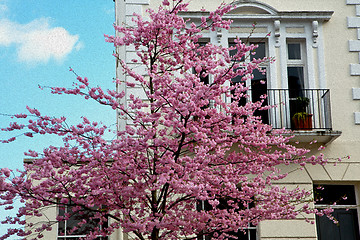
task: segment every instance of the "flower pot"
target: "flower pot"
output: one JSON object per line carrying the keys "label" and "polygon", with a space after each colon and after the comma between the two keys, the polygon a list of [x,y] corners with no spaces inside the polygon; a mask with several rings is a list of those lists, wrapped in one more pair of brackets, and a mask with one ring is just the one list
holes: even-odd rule
{"label": "flower pot", "polygon": [[293,124],[294,130],[312,130],[312,114],[307,114],[300,117],[293,117]]}

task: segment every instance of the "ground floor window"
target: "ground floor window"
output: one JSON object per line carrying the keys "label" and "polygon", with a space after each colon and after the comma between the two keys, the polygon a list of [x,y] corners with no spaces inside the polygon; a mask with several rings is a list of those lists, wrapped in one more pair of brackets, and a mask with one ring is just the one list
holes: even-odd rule
{"label": "ground floor window", "polygon": [[[230,237],[227,238],[227,240],[256,240],[256,227],[249,227],[243,231],[233,232],[229,232]],[[210,236],[200,236],[196,239],[199,240],[211,240],[214,239]]]}
{"label": "ground floor window", "polygon": [[[246,229],[235,231],[228,232],[226,233],[230,236],[229,237],[225,239],[230,240],[257,240],[257,228],[251,224],[249,223],[248,227]],[[197,206],[197,211],[199,211],[203,210],[207,211],[212,209],[212,206],[206,201],[198,201]],[[215,234],[214,233],[210,234],[199,235],[196,240],[213,240],[212,234]],[[227,205],[225,200],[223,199],[219,199],[220,202],[219,207],[220,209],[227,208]]]}
{"label": "ground floor window", "polygon": [[[65,216],[65,214],[70,214],[70,218],[68,220],[60,221],[58,224],[58,236],[57,240],[80,240],[82,239],[93,230],[96,228],[100,228],[107,227],[104,225],[100,226],[99,221],[93,220],[89,220],[94,214],[90,211],[81,211],[81,214],[77,212],[75,213],[71,211],[71,207],[62,207],[58,209],[60,216]],[[88,221],[84,224],[80,226],[78,225],[83,219],[87,219]],[[97,240],[108,240],[108,237],[98,237]],[[75,226],[75,230],[73,230]]]}
{"label": "ground floor window", "polygon": [[316,216],[316,222],[318,238],[320,240],[360,240],[358,218],[357,207],[355,193],[355,189],[353,185],[314,185],[314,193],[316,208],[325,208],[336,203],[333,207],[334,211],[332,214],[338,223],[336,224],[325,216]]}

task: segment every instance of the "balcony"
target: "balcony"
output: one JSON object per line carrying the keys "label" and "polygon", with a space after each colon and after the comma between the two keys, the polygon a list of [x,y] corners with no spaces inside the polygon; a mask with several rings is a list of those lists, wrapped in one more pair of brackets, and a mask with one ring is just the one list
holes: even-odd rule
{"label": "balcony", "polygon": [[[316,140],[322,143],[329,143],[341,135],[341,131],[335,131],[332,129],[330,99],[330,89],[298,89],[294,90],[284,89],[269,89],[265,90],[261,89],[254,89],[249,92],[253,101],[258,99],[262,94],[267,93],[267,98],[265,104],[278,106],[265,111],[260,111],[256,114],[262,117],[263,122],[270,124],[276,129],[281,129],[283,128],[293,130],[294,136],[293,141],[306,142]],[[308,115],[306,122],[298,126],[298,119],[303,119]]]}

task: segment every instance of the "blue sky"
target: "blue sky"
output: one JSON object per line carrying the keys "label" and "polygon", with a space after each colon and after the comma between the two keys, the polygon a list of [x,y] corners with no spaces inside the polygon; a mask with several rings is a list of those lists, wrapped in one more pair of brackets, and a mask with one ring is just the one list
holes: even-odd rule
{"label": "blue sky", "polygon": [[[61,86],[70,87],[76,76],[69,71],[69,67],[73,68],[77,74],[88,77],[93,86],[99,85],[106,89],[115,87],[113,80],[115,76],[115,60],[112,54],[114,49],[111,44],[104,41],[104,34],[113,34],[114,12],[114,4],[112,0],[94,0],[90,1],[68,0],[0,0],[0,113],[7,114],[26,113],[26,105],[37,109],[42,113],[51,116],[67,116],[70,123],[75,123],[80,120],[80,116],[87,116],[90,120],[101,121],[107,124],[115,124],[115,113],[109,109],[92,102],[84,100],[79,97],[60,95],[51,95],[48,90],[40,90],[37,85],[50,86]],[[7,144],[0,144],[0,168],[6,167],[12,169],[22,168],[23,153],[29,149],[40,150],[47,146],[60,144],[58,139],[51,137],[38,137],[32,138],[20,137],[14,142]],[[0,115],[0,127],[6,127],[11,119]],[[6,228],[0,225],[0,236]],[[0,133],[0,139],[6,138],[3,133]],[[0,216],[6,213],[0,211]]]}

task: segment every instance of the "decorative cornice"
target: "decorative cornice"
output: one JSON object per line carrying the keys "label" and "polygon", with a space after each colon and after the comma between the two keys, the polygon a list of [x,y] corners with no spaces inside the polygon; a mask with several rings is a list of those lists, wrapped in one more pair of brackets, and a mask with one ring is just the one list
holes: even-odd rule
{"label": "decorative cornice", "polygon": [[[269,14],[226,14],[222,19],[229,19],[250,20],[299,20],[322,21],[327,21],[331,19],[333,11],[282,11],[284,12],[279,12],[275,15]],[[209,12],[197,11],[181,12],[180,15],[186,18],[192,18],[194,19],[209,15]]]}
{"label": "decorative cornice", "polygon": [[246,8],[250,7],[261,10],[271,15],[277,15],[278,11],[276,9],[269,5],[265,3],[260,2],[255,0],[239,0],[231,4],[236,8],[234,10],[230,11],[230,15],[232,11],[233,12],[242,8]]}

